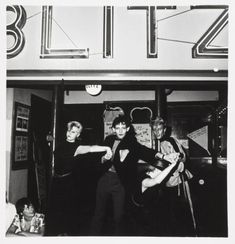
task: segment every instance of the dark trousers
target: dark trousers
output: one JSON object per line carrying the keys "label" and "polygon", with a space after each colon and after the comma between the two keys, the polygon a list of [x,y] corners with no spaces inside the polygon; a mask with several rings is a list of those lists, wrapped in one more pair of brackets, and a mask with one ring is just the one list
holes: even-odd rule
{"label": "dark trousers", "polygon": [[178,186],[174,187],[166,187],[164,190],[163,196],[164,202],[164,211],[161,212],[165,214],[164,215],[165,223],[164,224],[166,228],[165,231],[166,236],[194,236],[195,234],[195,230],[194,232],[192,217],[188,200],[185,198],[183,193],[182,184],[180,184],[180,195],[178,191]]}
{"label": "dark trousers", "polygon": [[69,234],[72,228],[72,224],[73,214],[75,208],[74,203],[74,195],[73,188],[74,190],[73,180],[71,176],[67,176],[62,178],[54,178],[52,183],[46,217],[46,235],[51,236],[63,235],[64,234]]}
{"label": "dark trousers", "polygon": [[110,198],[112,199],[113,207],[113,213],[114,231],[113,235],[120,235],[121,229],[121,223],[123,216],[124,212],[125,192],[124,188],[121,183],[117,174],[113,172],[108,171],[101,177],[99,181],[97,186],[96,199],[96,204],[94,216],[92,220],[91,227],[91,235],[101,235],[107,210],[107,204]]}
{"label": "dark trousers", "polygon": [[139,236],[164,236],[164,228],[163,221],[165,221],[165,218],[163,218],[163,210],[162,206],[163,202],[161,202],[159,198],[159,194],[154,194],[153,197],[149,198],[144,198],[144,200],[142,204],[138,205],[133,200],[129,213],[129,219],[127,219],[130,220],[128,230],[132,231],[128,234],[130,235]]}

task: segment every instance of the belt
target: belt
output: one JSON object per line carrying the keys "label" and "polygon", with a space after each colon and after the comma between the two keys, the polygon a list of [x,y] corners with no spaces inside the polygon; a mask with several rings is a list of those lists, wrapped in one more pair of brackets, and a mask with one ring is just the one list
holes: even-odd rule
{"label": "belt", "polygon": [[57,178],[62,178],[68,176],[72,174],[71,172],[64,174],[60,174],[54,173],[54,177]]}

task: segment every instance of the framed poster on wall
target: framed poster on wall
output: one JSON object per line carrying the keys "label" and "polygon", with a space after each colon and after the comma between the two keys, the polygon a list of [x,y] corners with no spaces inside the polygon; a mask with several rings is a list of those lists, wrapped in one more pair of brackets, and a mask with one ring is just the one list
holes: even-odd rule
{"label": "framed poster on wall", "polygon": [[150,124],[143,124],[145,123],[140,124],[134,123],[136,124],[133,124],[134,129],[135,129],[137,141],[141,144],[149,148],[151,148],[153,147],[152,136],[152,132]]}
{"label": "framed poster on wall", "polygon": [[30,111],[30,107],[27,105],[16,102],[15,101],[14,108],[14,119],[13,124],[14,122],[13,131],[13,136],[12,165],[12,169],[14,170],[27,168],[28,167],[29,157],[29,127]]}

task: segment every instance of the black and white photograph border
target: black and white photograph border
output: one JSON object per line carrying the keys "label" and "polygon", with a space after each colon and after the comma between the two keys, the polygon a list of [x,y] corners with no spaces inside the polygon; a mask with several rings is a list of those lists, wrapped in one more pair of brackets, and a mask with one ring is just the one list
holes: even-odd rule
{"label": "black and white photograph border", "polygon": [[[203,211],[215,209],[224,203],[219,196],[215,198],[223,189],[217,188],[218,180],[225,179],[216,173],[211,175],[210,166],[219,160],[219,168],[226,172],[224,189],[227,193],[222,196],[226,199],[227,223],[227,234],[216,235],[210,228],[200,236],[161,237],[157,236],[123,236],[109,235],[93,236],[85,234],[66,236],[49,236],[33,239],[37,241],[76,242],[88,243],[93,242],[107,243],[114,242],[171,242],[234,242],[234,203],[233,178],[234,166],[232,162],[234,155],[233,145],[234,99],[234,47],[235,39],[233,31],[235,23],[235,4],[231,1],[215,1],[211,0],[201,1],[140,1],[98,1],[93,0],[65,1],[32,1],[27,0],[9,1],[0,2],[0,23],[1,48],[0,46],[1,70],[1,125],[3,129],[0,146],[2,159],[1,184],[1,216],[6,216],[5,205],[6,199],[15,204],[18,197],[34,196],[33,188],[39,189],[36,194],[44,194],[44,179],[38,177],[35,181],[37,186],[29,187],[23,178],[30,177],[25,169],[12,170],[12,143],[14,131],[12,123],[14,116],[14,102],[22,102],[35,107],[36,113],[30,115],[30,120],[34,116],[35,125],[44,127],[49,126],[45,137],[48,148],[55,149],[55,135],[63,141],[68,120],[77,120],[82,122],[86,142],[94,144],[103,143],[98,138],[95,142],[94,137],[103,138],[105,122],[111,127],[111,121],[105,121],[104,111],[109,111],[113,120],[121,108],[128,116],[135,107],[148,107],[152,114],[141,109],[135,113],[136,117],[131,118],[133,124],[145,128],[158,116],[165,117],[172,134],[184,147],[194,163],[190,169],[194,176],[194,183],[199,186],[195,190],[206,198],[209,202],[197,202]],[[215,41],[217,35],[207,27],[193,30],[189,28],[190,33],[200,31],[202,38],[193,40],[184,34],[185,22],[179,30],[182,39],[178,39],[175,27],[172,35],[161,35],[160,25],[156,26],[154,11],[143,10],[142,6],[157,6],[196,6],[207,5],[228,6],[229,22],[224,32],[219,30],[220,36],[217,41],[223,43],[223,37],[227,32],[226,43],[229,48],[220,48],[218,52],[211,51],[216,45],[205,48],[206,34]],[[26,20],[34,24],[30,28],[24,21],[24,11],[19,10],[23,16],[20,24],[25,33],[18,39],[24,39],[19,49],[8,53],[8,43],[12,41],[6,34],[8,21],[13,16],[7,17],[7,6],[22,6],[29,10]],[[189,63],[179,62],[175,64],[177,51],[169,49],[164,58],[160,59],[160,48],[164,50],[166,42],[171,48],[175,42],[180,50],[185,45],[190,54],[182,53],[182,60],[187,55],[199,60],[194,70]],[[61,13],[61,8],[92,8],[92,13],[81,14],[78,25],[71,23],[62,26],[60,20],[74,17],[74,12]],[[45,120],[53,121],[43,111],[52,111],[47,102],[38,100],[38,95],[54,103],[53,116],[60,116],[60,125],[46,125]],[[33,241],[29,238],[5,237],[5,218],[1,224],[1,242]],[[87,39],[80,38],[85,32],[83,18],[90,19],[94,13],[98,18],[97,23],[89,23],[87,27],[92,30]],[[157,150],[159,146],[154,134],[148,135],[143,131],[138,132],[139,140],[151,141],[151,145]],[[35,63],[31,62],[33,69],[24,61],[27,57],[26,46],[31,50],[32,55],[40,57],[39,68],[35,68]],[[220,129],[216,130],[210,126],[215,116],[226,117],[226,122],[218,125]],[[123,28],[117,20],[126,19],[126,13],[120,13],[124,6],[128,12],[130,26],[126,23]],[[216,24],[218,14],[212,14],[208,19],[202,15],[203,21]],[[56,115],[56,103],[60,103],[64,99],[63,115]],[[37,148],[37,137],[31,136],[30,143],[32,152]],[[182,91],[189,91],[190,106],[185,106],[181,97],[188,97]],[[133,41],[142,45],[137,45],[139,57],[133,59],[136,49],[130,47]],[[167,98],[167,112],[162,103],[162,86]],[[61,47],[56,38],[69,41],[68,48]],[[163,23],[165,18],[170,19],[171,14],[167,15],[160,13],[162,24],[168,30],[169,26]],[[55,84],[62,85],[64,93],[52,89]],[[53,93],[40,94],[47,89],[50,82]],[[217,184],[209,194],[204,189],[210,185]],[[197,174],[198,157],[202,161],[200,174]],[[220,215],[217,211],[218,219],[214,219],[215,226],[219,228]],[[71,34],[75,28],[82,30],[78,36]],[[13,177],[15,182],[21,170],[19,182],[10,183],[9,179]],[[19,185],[14,189],[19,192],[15,195],[8,190],[14,188],[14,184]],[[100,16],[95,12],[95,7],[102,8]],[[41,9],[45,6],[41,13],[31,11],[31,9]],[[200,217],[209,222],[206,212]],[[117,36],[123,31],[126,37],[122,39]],[[121,64],[115,67],[115,56]],[[204,50],[200,49],[200,41],[204,43]],[[113,20],[114,32],[109,24]],[[46,61],[47,67],[42,65],[42,60]],[[197,121],[199,113],[203,119]],[[196,18],[192,15],[191,20],[196,22]],[[26,39],[29,32],[31,41]],[[38,130],[35,135],[45,132]],[[195,89],[195,79],[199,83]],[[18,57],[19,67],[15,66]],[[49,6],[59,8],[51,10]],[[89,84],[89,91],[84,87]],[[201,92],[198,100],[197,91]],[[223,101],[218,107],[218,100]],[[78,115],[77,108],[83,115]],[[40,169],[35,173],[41,175]],[[107,7],[103,6],[114,6],[114,9]],[[157,59],[163,61],[153,63]],[[30,90],[29,96],[25,90]],[[34,131],[29,126],[29,132]],[[205,59],[204,54],[210,57]],[[202,34],[207,28],[207,33]],[[213,89],[210,83],[214,83]],[[55,122],[58,118],[54,117]]]}

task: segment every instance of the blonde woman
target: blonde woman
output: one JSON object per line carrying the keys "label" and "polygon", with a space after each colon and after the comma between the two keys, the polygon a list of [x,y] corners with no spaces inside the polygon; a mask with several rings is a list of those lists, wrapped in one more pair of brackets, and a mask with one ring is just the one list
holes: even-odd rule
{"label": "blonde woman", "polygon": [[[55,173],[54,178],[52,182],[51,193],[49,197],[49,205],[47,217],[47,222],[46,235],[54,236],[59,235],[69,235],[73,232],[76,215],[74,217],[73,210],[79,206],[74,206],[75,193],[77,196],[79,193],[78,187],[75,183],[73,171],[76,167],[85,163],[83,156],[85,154],[97,152],[104,152],[103,158],[108,160],[112,157],[112,153],[111,148],[106,146],[92,145],[83,145],[80,137],[83,127],[81,123],[77,121],[70,121],[67,125],[66,140],[60,145],[56,148],[54,155],[55,155]],[[84,172],[85,175],[88,172]]]}

